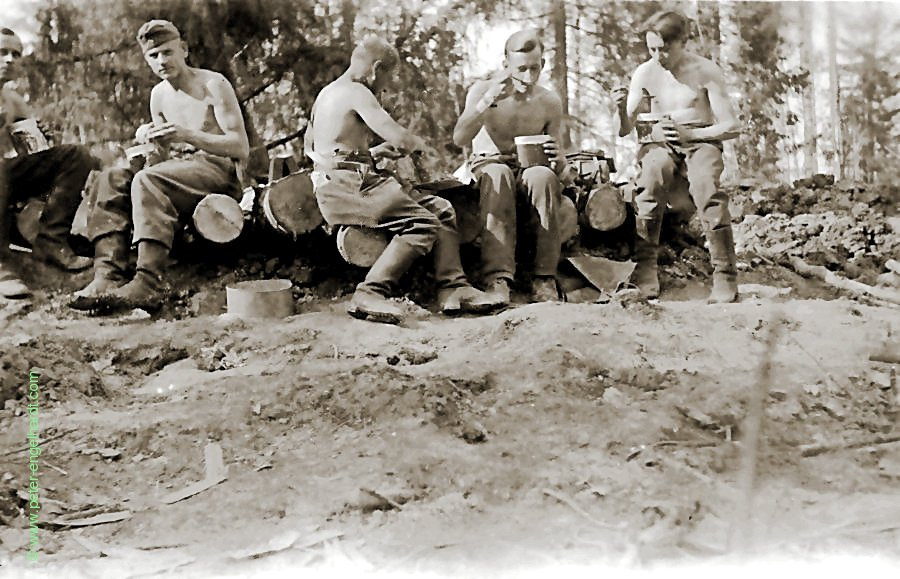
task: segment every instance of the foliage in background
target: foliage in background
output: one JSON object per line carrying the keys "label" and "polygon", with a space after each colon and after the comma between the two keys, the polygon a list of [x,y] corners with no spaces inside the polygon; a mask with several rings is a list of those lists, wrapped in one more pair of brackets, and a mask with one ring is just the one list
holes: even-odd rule
{"label": "foliage in background", "polygon": [[[567,66],[552,68],[567,77],[570,125],[575,142],[601,146],[616,155],[620,167],[628,167],[633,157],[634,139],[616,139],[611,88],[627,83],[634,68],[647,57],[639,25],[660,8],[678,8],[695,20],[691,47],[722,66],[746,133],[730,147],[731,177],[751,176],[785,180],[801,177],[798,133],[818,135],[818,154],[827,159],[834,146],[833,132],[807,126],[799,97],[821,64],[797,57],[800,41],[796,13],[785,3],[727,2],[595,2],[567,0],[562,4],[568,35],[551,37],[551,15],[560,13],[558,0],[299,0],[45,0],[38,14],[39,40],[27,63],[28,76],[21,86],[44,113],[63,127],[68,140],[94,143],[129,142],[135,127],[149,118],[148,93],[155,81],[140,54],[133,36],[142,22],[152,18],[172,19],[188,41],[191,64],[218,70],[232,80],[260,143],[278,143],[303,131],[315,94],[344,70],[355,41],[371,32],[393,41],[403,57],[396,88],[384,102],[402,123],[413,127],[447,155],[444,169],[452,169],[461,159],[461,152],[451,144],[451,132],[472,79],[462,77],[466,61],[475,57],[471,35],[502,22],[545,29],[549,64],[556,50],[566,48]],[[882,4],[865,4],[868,15],[837,24],[848,41],[840,43],[842,143],[836,162],[856,179],[889,181],[897,176],[895,118],[898,110],[896,49],[898,34]],[[286,145],[298,154],[296,140]]]}

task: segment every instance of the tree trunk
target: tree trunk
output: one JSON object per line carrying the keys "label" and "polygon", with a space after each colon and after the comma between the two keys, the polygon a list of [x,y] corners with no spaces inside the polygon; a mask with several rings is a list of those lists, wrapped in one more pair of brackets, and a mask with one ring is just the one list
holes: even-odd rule
{"label": "tree trunk", "polygon": [[835,15],[835,6],[831,3],[827,3],[828,24],[827,29],[830,87],[830,100],[834,148],[833,167],[835,176],[838,180],[843,178],[844,159],[843,142],[843,121],[841,116],[839,76],[837,65],[837,31]]}
{"label": "tree trunk", "polygon": [[[573,104],[574,115],[579,121],[584,119],[584,110],[581,105],[582,98],[581,83],[583,77],[581,71],[582,56],[581,45],[581,35],[574,35],[575,67],[574,75],[576,80],[573,89]],[[574,129],[575,134],[574,137],[576,148],[581,148],[583,139],[583,127],[581,122],[576,122]],[[576,30],[580,30],[582,25],[582,11],[580,6],[576,6]]]}
{"label": "tree trunk", "polygon": [[803,91],[803,139],[804,161],[804,174],[808,177],[818,173],[818,163],[816,97],[815,73],[816,69],[810,23],[813,17],[811,4],[802,2],[799,6],[800,10],[801,40],[801,52],[804,67],[809,71],[808,81]]}
{"label": "tree trunk", "polygon": [[354,34],[355,22],[357,13],[356,0],[342,0],[341,7],[341,15],[340,38],[345,48],[348,53],[354,49]]}
{"label": "tree trunk", "polygon": [[[720,66],[725,77],[726,87],[730,95],[739,85],[739,81],[732,65],[738,61],[740,52],[740,36],[737,32],[737,21],[735,13],[735,6],[733,2],[720,2],[718,6],[719,36],[720,42],[719,50]],[[737,155],[744,138],[740,138],[724,141],[724,158],[725,168],[722,181],[729,182],[737,182],[742,178]],[[732,101],[736,114],[740,115],[740,103]]]}
{"label": "tree trunk", "polygon": [[562,103],[563,116],[562,129],[563,148],[568,150],[571,145],[568,123],[569,108],[568,103],[568,77],[566,27],[566,14],[564,0],[553,0],[553,24],[555,47],[553,70],[553,75],[557,90]]}

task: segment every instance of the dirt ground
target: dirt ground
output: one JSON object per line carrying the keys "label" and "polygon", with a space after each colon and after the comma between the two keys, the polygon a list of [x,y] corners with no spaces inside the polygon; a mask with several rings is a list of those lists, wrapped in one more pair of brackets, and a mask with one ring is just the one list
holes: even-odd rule
{"label": "dirt ground", "polygon": [[[0,420],[0,537],[0,569],[13,577],[255,576],[301,566],[322,572],[499,576],[573,566],[647,570],[733,561],[738,554],[763,563],[775,557],[809,563],[839,552],[900,562],[900,443],[864,444],[897,436],[898,395],[894,365],[868,360],[900,333],[900,309],[843,299],[781,268],[745,270],[740,283],[793,289],[787,296],[757,287],[738,304],[706,306],[703,282],[680,280],[666,267],[663,299],[657,303],[615,300],[605,304],[520,304],[490,317],[445,318],[418,307],[411,322],[399,328],[355,320],[344,314],[346,297],[300,300],[298,314],[280,322],[243,321],[221,314],[221,283],[183,301],[191,313],[94,319],[66,309],[65,292],[84,282],[84,275],[48,282],[32,301],[0,304],[0,373],[7,401]],[[27,469],[24,385],[33,366],[41,371],[42,497],[39,562],[27,563]],[[765,360],[771,362],[753,494],[742,491],[745,420]],[[205,478],[204,448],[221,448],[228,478],[185,500],[166,505],[164,497]],[[125,520],[76,528],[71,520],[124,511]],[[821,454],[807,451],[814,443],[839,446]],[[770,351],[766,340],[777,326],[776,346]],[[47,273],[34,266],[31,281]]]}

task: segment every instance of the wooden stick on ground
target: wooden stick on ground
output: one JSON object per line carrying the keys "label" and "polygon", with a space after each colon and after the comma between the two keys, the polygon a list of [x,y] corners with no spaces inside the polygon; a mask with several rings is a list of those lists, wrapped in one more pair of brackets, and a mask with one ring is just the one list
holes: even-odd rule
{"label": "wooden stick on ground", "polygon": [[751,518],[753,497],[755,488],[758,449],[763,430],[765,403],[771,380],[772,361],[782,325],[782,316],[776,310],[769,323],[769,331],[756,385],[751,392],[743,432],[743,448],[738,479],[741,496],[735,510],[728,537],[728,551],[738,550],[746,552],[750,544],[752,524]]}
{"label": "wooden stick on ground", "polygon": [[829,452],[848,449],[857,449],[872,446],[900,442],[900,435],[883,436],[865,440],[851,442],[835,443],[814,444],[804,445],[800,447],[802,457],[810,457]]}
{"label": "wooden stick on ground", "polygon": [[892,289],[872,286],[846,278],[828,270],[823,266],[811,266],[799,257],[793,256],[783,261],[786,265],[798,273],[807,277],[814,277],[832,286],[857,295],[871,296],[896,305],[900,305],[900,292]]}

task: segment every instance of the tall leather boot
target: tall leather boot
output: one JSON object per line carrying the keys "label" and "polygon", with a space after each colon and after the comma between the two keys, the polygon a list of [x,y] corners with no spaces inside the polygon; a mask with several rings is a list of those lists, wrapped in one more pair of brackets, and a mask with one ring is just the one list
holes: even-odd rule
{"label": "tall leather boot", "polygon": [[354,317],[383,323],[396,324],[402,323],[404,316],[403,309],[389,298],[401,276],[407,271],[421,254],[419,250],[408,244],[399,236],[395,236],[372,266],[363,282],[359,284],[352,297],[347,312]]}
{"label": "tall leather boot", "polygon": [[638,287],[642,294],[649,299],[659,298],[660,288],[658,276],[658,251],[661,222],[661,218],[638,218],[636,224],[636,233],[634,257],[636,265],[630,279],[631,283]]}
{"label": "tall leather boot", "polygon": [[158,311],[163,305],[165,285],[163,281],[163,272],[169,263],[169,248],[160,242],[147,240],[139,242],[138,249],[137,270],[133,279],[122,287],[118,288],[96,298],[101,303],[98,309],[107,313],[111,313],[139,308],[151,312]]}
{"label": "tall leather boot", "polygon": [[94,279],[84,288],[74,293],[75,297],[95,297],[111,291],[120,287],[126,282],[125,271],[128,263],[129,247],[128,237],[127,233],[114,232],[100,237],[94,241],[95,254],[94,259]]}
{"label": "tall leather boot", "polygon": [[713,269],[713,288],[707,301],[712,304],[717,303],[730,303],[738,301],[736,258],[733,237],[732,225],[728,225],[706,232]]}
{"label": "tall leather boot", "polygon": [[75,214],[81,199],[81,188],[67,183],[63,185],[57,185],[51,190],[40,218],[41,229],[33,246],[33,258],[53,265],[67,271],[78,271],[86,269],[91,266],[92,260],[88,257],[76,255],[69,244],[67,238]]}
{"label": "tall leather boot", "polygon": [[442,225],[437,232],[437,236],[433,249],[436,282],[438,286],[438,302],[441,312],[445,314],[470,313],[485,313],[508,305],[508,299],[504,301],[500,295],[483,292],[471,286],[466,277],[460,259],[458,234],[455,229]]}

